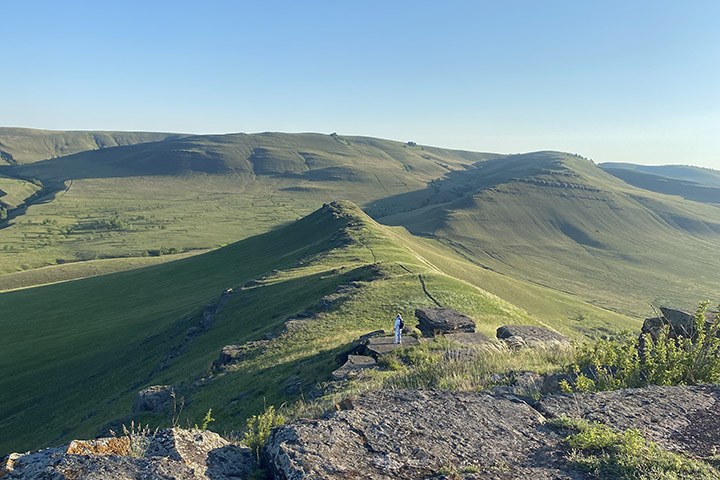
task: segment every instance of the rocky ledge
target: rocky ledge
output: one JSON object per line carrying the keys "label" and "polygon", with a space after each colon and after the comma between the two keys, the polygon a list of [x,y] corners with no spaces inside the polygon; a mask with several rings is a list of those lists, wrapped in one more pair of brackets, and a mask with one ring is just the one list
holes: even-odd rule
{"label": "rocky ledge", "polygon": [[107,438],[85,441],[74,441],[64,446],[23,454],[11,454],[0,462],[0,478],[30,480],[65,480],[72,479],[95,480],[130,480],[134,479],[153,480],[238,480],[248,478],[255,466],[254,456],[248,448],[230,443],[215,433],[197,430],[176,429],[164,430],[144,436]]}
{"label": "rocky ledge", "polygon": [[[567,462],[568,447],[564,441],[567,432],[548,426],[547,419],[564,416],[601,422],[618,431],[634,428],[663,448],[695,457],[713,457],[720,448],[720,386],[653,387],[587,394],[547,396],[536,402],[526,402],[511,394],[422,390],[400,390],[375,392],[349,398],[322,419],[302,420],[274,429],[262,453],[262,462],[271,480],[407,479],[581,479],[590,478]],[[58,480],[73,479],[146,480],[186,479],[240,480],[254,478],[255,458],[247,448],[230,443],[213,433],[205,431],[173,429],[159,432],[140,445],[125,437],[73,442],[62,447],[24,454],[12,454],[0,462],[0,478]]]}

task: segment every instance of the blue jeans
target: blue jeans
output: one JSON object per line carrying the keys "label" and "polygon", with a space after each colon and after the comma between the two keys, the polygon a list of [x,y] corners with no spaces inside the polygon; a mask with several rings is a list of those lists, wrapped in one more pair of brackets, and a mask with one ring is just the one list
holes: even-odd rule
{"label": "blue jeans", "polygon": [[395,332],[395,341],[394,343],[400,344],[402,339],[402,329],[396,329]]}

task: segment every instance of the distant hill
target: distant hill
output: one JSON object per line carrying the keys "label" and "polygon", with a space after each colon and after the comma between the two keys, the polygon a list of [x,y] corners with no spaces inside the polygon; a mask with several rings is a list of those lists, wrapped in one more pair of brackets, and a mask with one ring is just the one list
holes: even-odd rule
{"label": "distant hill", "polygon": [[714,170],[697,167],[679,166],[647,166],[628,164],[603,163],[599,166],[607,172],[634,186],[648,190],[670,195],[677,195],[689,200],[708,203],[720,204],[720,172]]}
{"label": "distant hill", "polygon": [[[334,357],[360,335],[376,329],[388,329],[396,314],[402,311],[411,327],[414,308],[439,302],[473,317],[480,331],[493,336],[496,328],[507,323],[549,325],[573,337],[639,326],[638,321],[590,305],[577,299],[484,270],[443,246],[412,237],[405,230],[378,225],[354,205],[346,202],[330,204],[291,225],[205,254],[160,265],[98,277],[0,294],[0,371],[0,454],[54,444],[79,436],[91,437],[131,421],[170,424],[170,417],[130,416],[136,392],[150,384],[173,385],[184,402],[180,422],[196,422],[212,407],[216,432],[241,428],[245,418],[267,406],[297,399],[328,378],[337,365]],[[249,342],[243,360],[230,371],[211,376],[211,365],[225,345]],[[519,307],[477,286],[483,282],[525,307]]]}
{"label": "distant hill", "polygon": [[160,141],[85,152],[1,169],[15,179],[39,179],[45,187],[26,209],[8,213],[12,218],[0,232],[5,255],[0,256],[0,271],[17,273],[12,285],[30,284],[19,271],[56,264],[44,277],[68,278],[62,265],[96,259],[150,256],[212,248],[276,228],[310,213],[322,203],[342,198],[355,202],[380,221],[409,228],[415,234],[442,241],[472,261],[501,273],[573,294],[607,308],[638,316],[649,315],[649,303],[670,303],[689,308],[720,287],[711,272],[718,268],[715,252],[720,245],[720,211],[717,207],[633,187],[581,157],[554,151],[512,155],[458,151],[380,139],[336,135],[267,133],[169,137]]}
{"label": "distant hill", "polygon": [[720,171],[708,168],[685,165],[671,165],[653,166],[614,162],[605,162],[598,165],[604,169],[611,169],[615,170],[619,169],[636,171],[669,178],[686,181],[709,186],[720,187]]}
{"label": "distant hill", "polygon": [[36,161],[68,155],[84,151],[102,149],[112,147],[159,141],[178,134],[141,132],[65,131],[56,131],[19,128],[0,127],[0,165],[10,165],[31,163]]}

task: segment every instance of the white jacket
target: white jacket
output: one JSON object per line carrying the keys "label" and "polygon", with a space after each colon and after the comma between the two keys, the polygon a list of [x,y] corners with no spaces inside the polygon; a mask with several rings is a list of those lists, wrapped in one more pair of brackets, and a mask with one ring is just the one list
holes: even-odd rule
{"label": "white jacket", "polygon": [[396,319],[394,326],[394,330],[397,331],[401,328],[400,327],[401,317],[398,316]]}

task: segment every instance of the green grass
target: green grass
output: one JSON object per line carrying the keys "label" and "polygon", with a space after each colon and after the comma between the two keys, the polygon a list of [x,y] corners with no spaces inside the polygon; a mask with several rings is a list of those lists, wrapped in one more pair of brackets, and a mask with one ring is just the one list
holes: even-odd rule
{"label": "green grass", "polygon": [[[398,311],[410,320],[416,307],[435,305],[423,291],[418,275],[422,275],[429,293],[446,307],[455,308],[475,318],[479,330],[493,336],[498,326],[509,323],[534,324],[548,323],[471,283],[444,273],[425,257],[431,243],[413,239],[407,232],[378,225],[352,204],[343,204],[338,213],[319,211],[289,226],[201,255],[159,265],[70,282],[0,294],[1,327],[4,334],[0,342],[0,367],[5,374],[0,380],[0,426],[11,440],[0,442],[0,451],[31,449],[76,437],[93,437],[102,425],[128,415],[136,391],[150,384],[174,384],[186,401],[181,425],[198,423],[210,407],[216,420],[209,428],[221,431],[242,430],[245,418],[263,411],[263,404],[276,405],[298,397],[288,388],[299,381],[306,391],[327,380],[336,367],[334,356],[360,335],[379,328],[388,329]],[[205,376],[224,345],[261,339],[265,334],[280,331],[285,318],[312,307],[321,298],[354,281],[359,286],[328,311],[318,309],[316,318],[267,344],[257,345],[243,363],[198,388],[194,380]],[[186,341],[187,332],[201,325],[203,305],[218,301],[221,291],[251,281],[257,282],[227,297],[209,329]],[[169,418],[139,418],[138,423],[168,424]],[[441,248],[438,258],[461,261]],[[578,335],[584,333],[560,322],[563,330]],[[621,328],[628,320],[606,326]],[[421,244],[423,252],[413,250]]]}
{"label": "green grass", "polygon": [[38,186],[28,181],[0,176],[0,205],[4,205],[8,208],[13,208],[23,203],[25,199],[29,197],[36,192],[39,188]]}
{"label": "green grass", "polygon": [[471,261],[500,273],[575,295],[599,306],[640,317],[651,315],[649,304],[669,304],[690,308],[720,288],[717,277],[711,274],[720,267],[715,252],[720,245],[720,211],[715,207],[637,189],[604,172],[588,161],[555,152],[540,152],[487,161],[468,171],[451,173],[423,190],[384,199],[371,205],[368,212],[384,223],[406,226],[412,233],[440,240]]}
{"label": "green grass", "polygon": [[619,433],[600,423],[562,417],[550,421],[550,425],[558,429],[571,432],[566,439],[567,446],[570,450],[567,456],[568,461],[594,478],[605,479],[649,480],[664,479],[670,480],[691,479],[720,479],[720,472],[706,463],[680,454],[665,451],[652,442],[646,441],[638,430],[632,429]]}

